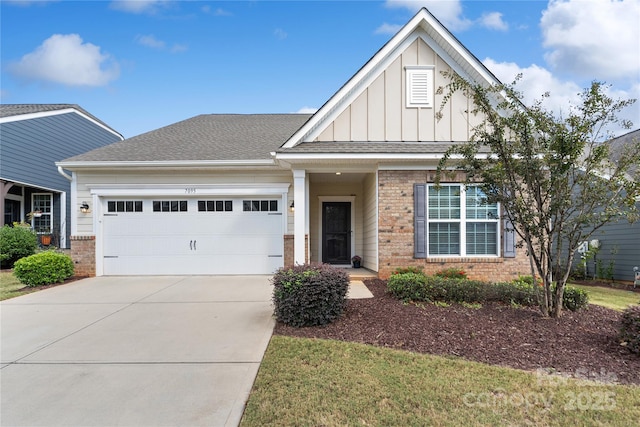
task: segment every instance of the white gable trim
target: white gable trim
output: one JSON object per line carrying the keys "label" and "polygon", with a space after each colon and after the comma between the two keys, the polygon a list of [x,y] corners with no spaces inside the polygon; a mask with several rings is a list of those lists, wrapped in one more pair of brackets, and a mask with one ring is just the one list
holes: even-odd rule
{"label": "white gable trim", "polygon": [[[424,7],[380,50],[331,98],[295,133],[283,144],[282,148],[291,148],[302,142],[313,141],[332,122],[394,61],[417,39],[421,39],[432,49],[457,73],[463,78],[481,83],[496,84],[500,82],[429,12]],[[454,60],[451,54],[458,56],[460,60]],[[442,41],[437,43],[436,38]]]}
{"label": "white gable trim", "polygon": [[9,116],[0,118],[0,124],[40,118],[48,117],[72,113],[74,113],[107,131],[120,138],[120,140],[124,140],[123,136],[114,130],[90,117],[75,108],[65,108],[57,110],[46,111]]}

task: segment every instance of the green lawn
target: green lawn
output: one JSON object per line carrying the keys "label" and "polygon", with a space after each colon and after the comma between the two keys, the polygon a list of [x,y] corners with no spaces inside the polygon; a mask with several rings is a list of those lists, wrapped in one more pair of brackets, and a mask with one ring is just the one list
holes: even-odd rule
{"label": "green lawn", "polygon": [[575,285],[571,285],[589,292],[589,302],[592,304],[599,305],[619,311],[622,311],[630,305],[640,305],[640,293],[634,292],[627,290],[596,286]]}
{"label": "green lawn", "polygon": [[605,385],[487,365],[458,359],[419,354],[353,343],[274,336],[267,350],[247,405],[241,426],[327,426],[342,425],[375,426],[391,425],[414,426],[436,425],[447,426],[479,426],[512,425],[545,426],[635,425],[640,417],[640,386]]}
{"label": "green lawn", "polygon": [[15,297],[29,293],[34,291],[34,289],[30,289],[18,281],[14,276],[12,272],[8,271],[0,271],[0,301]]}

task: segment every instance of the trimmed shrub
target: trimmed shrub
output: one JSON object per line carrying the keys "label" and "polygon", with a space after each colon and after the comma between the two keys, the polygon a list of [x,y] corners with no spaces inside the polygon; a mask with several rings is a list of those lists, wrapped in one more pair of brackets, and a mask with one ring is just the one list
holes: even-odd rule
{"label": "trimmed shrub", "polygon": [[272,279],[274,287],[272,300],[275,306],[274,312],[276,319],[288,325],[297,327],[322,325],[330,323],[340,317],[344,310],[350,280],[347,271],[324,264],[322,265],[300,265],[290,268],[282,268],[277,271]]}
{"label": "trimmed shrub", "polygon": [[387,288],[394,297],[404,301],[432,301],[432,295],[431,295],[428,287],[426,286],[427,278],[423,273],[409,272],[405,272],[403,273],[396,273],[391,276],[387,283]]}
{"label": "trimmed shrub", "polygon": [[445,278],[457,279],[461,280],[464,279],[468,279],[467,274],[460,268],[454,267],[450,267],[452,268],[447,268],[442,270],[435,273],[435,276]]}
{"label": "trimmed shrub", "polygon": [[533,306],[537,304],[537,292],[533,285],[527,282],[518,279],[512,282],[507,282],[495,283],[491,285],[488,297],[491,300],[503,302],[509,304],[514,304],[522,306]]}
{"label": "trimmed shrub", "polygon": [[574,286],[566,286],[564,290],[563,299],[563,308],[572,311],[577,311],[585,308],[588,306],[589,300],[588,294],[585,290],[573,287]]}
{"label": "trimmed shrub", "polygon": [[409,266],[411,267],[399,267],[394,270],[391,274],[393,275],[409,273],[421,274],[424,275],[423,268],[419,266],[418,267],[414,266]]}
{"label": "trimmed shrub", "polygon": [[4,225],[0,230],[0,262],[5,265],[11,268],[17,260],[34,254],[37,248],[38,242],[37,236],[33,230],[27,225],[21,225],[16,222],[15,226]]}
{"label": "trimmed shrub", "polygon": [[631,306],[623,312],[619,337],[621,343],[627,347],[632,352],[640,356],[640,306]]}
{"label": "trimmed shrub", "polygon": [[20,282],[29,287],[46,285],[58,282],[62,282],[74,274],[74,266],[70,256],[53,250],[49,250],[17,260],[14,266],[14,275]]}

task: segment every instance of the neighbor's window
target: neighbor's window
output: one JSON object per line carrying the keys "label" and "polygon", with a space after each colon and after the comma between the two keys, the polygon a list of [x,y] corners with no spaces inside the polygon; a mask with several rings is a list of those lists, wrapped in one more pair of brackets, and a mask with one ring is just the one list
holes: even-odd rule
{"label": "neighbor's window", "polygon": [[53,197],[52,193],[34,193],[32,196],[32,212],[38,212],[38,215],[34,215],[32,219],[32,226],[35,231],[39,233],[49,233],[53,231],[53,223],[52,219],[53,209]]}
{"label": "neighbor's window", "polygon": [[439,188],[429,184],[427,202],[427,241],[428,255],[476,256],[481,255],[498,255],[498,238],[499,226],[498,205],[487,203],[485,195],[480,188],[471,186],[466,188],[460,185],[443,185]]}

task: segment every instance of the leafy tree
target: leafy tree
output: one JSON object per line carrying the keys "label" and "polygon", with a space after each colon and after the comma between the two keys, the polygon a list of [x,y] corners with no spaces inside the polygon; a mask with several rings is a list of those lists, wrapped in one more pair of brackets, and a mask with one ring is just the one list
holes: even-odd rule
{"label": "leafy tree", "polygon": [[542,106],[548,93],[530,107],[524,107],[521,94],[515,89],[516,82],[509,85],[502,84],[488,87],[470,83],[454,74],[449,74],[450,79],[441,109],[454,93],[461,91],[473,100],[474,106],[471,112],[481,118],[481,123],[473,128],[471,142],[453,146],[446,154],[438,166],[438,183],[447,168],[453,167],[466,173],[467,183],[479,184],[490,203],[500,202],[504,216],[512,223],[530,257],[532,274],[538,273],[544,284],[539,299],[541,311],[547,316],[560,317],[563,304],[563,295],[573,259],[579,244],[608,222],[624,217],[630,221],[638,219],[636,200],[640,195],[640,141],[635,141],[613,161],[606,140],[613,136],[608,132],[612,125],[631,127],[631,123],[619,119],[617,114],[636,100],[615,100],[606,95],[607,85],[595,81],[580,94],[580,103],[570,108],[566,115],[558,117]]}

